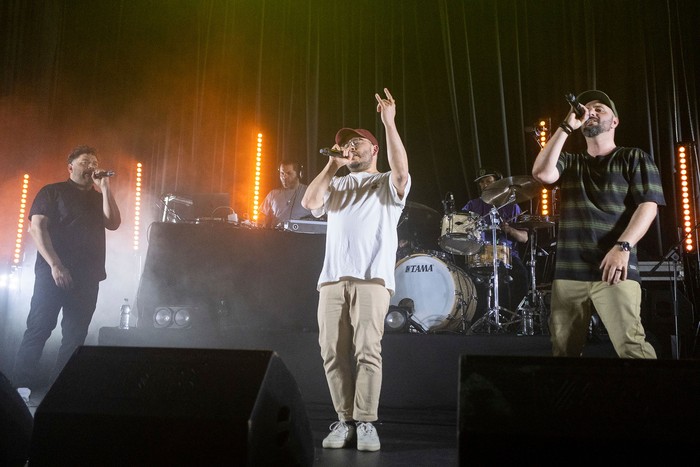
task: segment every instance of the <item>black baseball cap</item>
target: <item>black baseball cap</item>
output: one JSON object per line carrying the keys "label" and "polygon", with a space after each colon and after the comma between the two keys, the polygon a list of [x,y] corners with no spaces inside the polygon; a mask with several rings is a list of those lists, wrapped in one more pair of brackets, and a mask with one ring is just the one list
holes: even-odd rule
{"label": "black baseball cap", "polygon": [[497,180],[501,179],[502,177],[501,173],[496,170],[492,168],[486,167],[481,167],[478,172],[478,177],[473,182],[477,182],[483,178],[488,176],[492,176]]}
{"label": "black baseball cap", "polygon": [[588,103],[594,101],[598,101],[608,106],[612,110],[615,117],[619,117],[617,110],[614,103],[607,94],[601,91],[597,90],[589,90],[580,94],[577,98],[578,102],[585,106]]}

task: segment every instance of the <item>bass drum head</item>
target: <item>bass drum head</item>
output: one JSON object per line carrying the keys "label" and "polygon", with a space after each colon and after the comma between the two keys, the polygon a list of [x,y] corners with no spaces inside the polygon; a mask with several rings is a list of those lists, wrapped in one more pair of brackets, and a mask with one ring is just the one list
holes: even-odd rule
{"label": "bass drum head", "polygon": [[395,292],[391,299],[391,305],[398,305],[400,301],[407,298],[412,300],[414,305],[413,320],[422,326],[427,331],[449,330],[456,329],[462,323],[462,312],[467,325],[472,319],[476,309],[476,291],[473,283],[466,273],[458,268],[449,265],[433,255],[421,253],[412,255],[404,258],[397,263],[395,270]]}

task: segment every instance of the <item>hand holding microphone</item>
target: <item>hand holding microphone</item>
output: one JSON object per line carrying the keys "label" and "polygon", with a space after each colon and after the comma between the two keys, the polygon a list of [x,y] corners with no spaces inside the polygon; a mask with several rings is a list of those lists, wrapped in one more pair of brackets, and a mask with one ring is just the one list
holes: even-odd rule
{"label": "hand holding microphone", "polygon": [[329,157],[344,157],[343,153],[342,151],[331,148],[323,148],[319,151],[322,156]]}
{"label": "hand holding microphone", "polygon": [[571,113],[567,115],[567,119],[558,126],[568,135],[570,135],[584,123],[584,118],[586,117],[587,111],[586,107],[581,104],[573,93],[566,93],[565,98],[572,108],[572,112],[575,116],[575,118],[571,118]]}
{"label": "hand holding microphone", "polygon": [[569,93],[564,96],[573,109],[574,113],[576,114],[577,118],[581,119],[585,114],[586,110],[584,106],[580,103],[575,95],[571,93]]}
{"label": "hand holding microphone", "polygon": [[111,170],[107,170],[109,171],[96,171],[92,174],[94,179],[100,179],[106,177],[111,177],[115,175],[115,172]]}

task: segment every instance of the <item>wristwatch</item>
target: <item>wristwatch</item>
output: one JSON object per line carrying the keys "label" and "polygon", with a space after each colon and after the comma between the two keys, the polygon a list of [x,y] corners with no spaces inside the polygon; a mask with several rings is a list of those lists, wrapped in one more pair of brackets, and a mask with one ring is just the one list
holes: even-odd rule
{"label": "wristwatch", "polygon": [[616,244],[619,245],[621,250],[629,252],[632,248],[629,242],[623,241],[617,241]]}

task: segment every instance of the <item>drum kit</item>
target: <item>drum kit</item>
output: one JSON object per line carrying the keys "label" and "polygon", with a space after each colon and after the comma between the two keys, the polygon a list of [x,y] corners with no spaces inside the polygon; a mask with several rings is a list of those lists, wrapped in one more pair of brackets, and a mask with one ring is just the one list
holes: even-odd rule
{"label": "drum kit", "polygon": [[[399,254],[395,269],[396,286],[390,304],[397,306],[410,302],[410,332],[427,333],[448,332],[468,334],[515,332],[519,335],[547,334],[547,309],[542,291],[538,289],[536,280],[537,230],[551,228],[555,225],[548,217],[522,214],[513,222],[501,219],[498,210],[505,206],[530,200],[540,192],[542,185],[530,176],[515,176],[501,179],[486,187],[481,194],[481,199],[493,207],[484,217],[474,212],[455,212],[453,200],[444,202],[445,212],[440,223],[436,222],[440,217],[434,209],[416,203],[408,202],[399,226],[399,241],[406,246]],[[498,244],[497,236],[503,222],[509,222],[512,227],[528,231],[529,237],[528,261],[529,271],[528,292],[515,310],[509,310],[499,304],[499,288],[503,271],[511,268],[511,252],[508,246]],[[437,242],[441,251],[416,248],[418,238],[432,231],[439,224],[441,228]],[[477,288],[475,284],[487,283],[487,302],[482,316],[475,319],[477,312]],[[465,256],[465,267],[461,268],[456,263],[453,256]]]}

